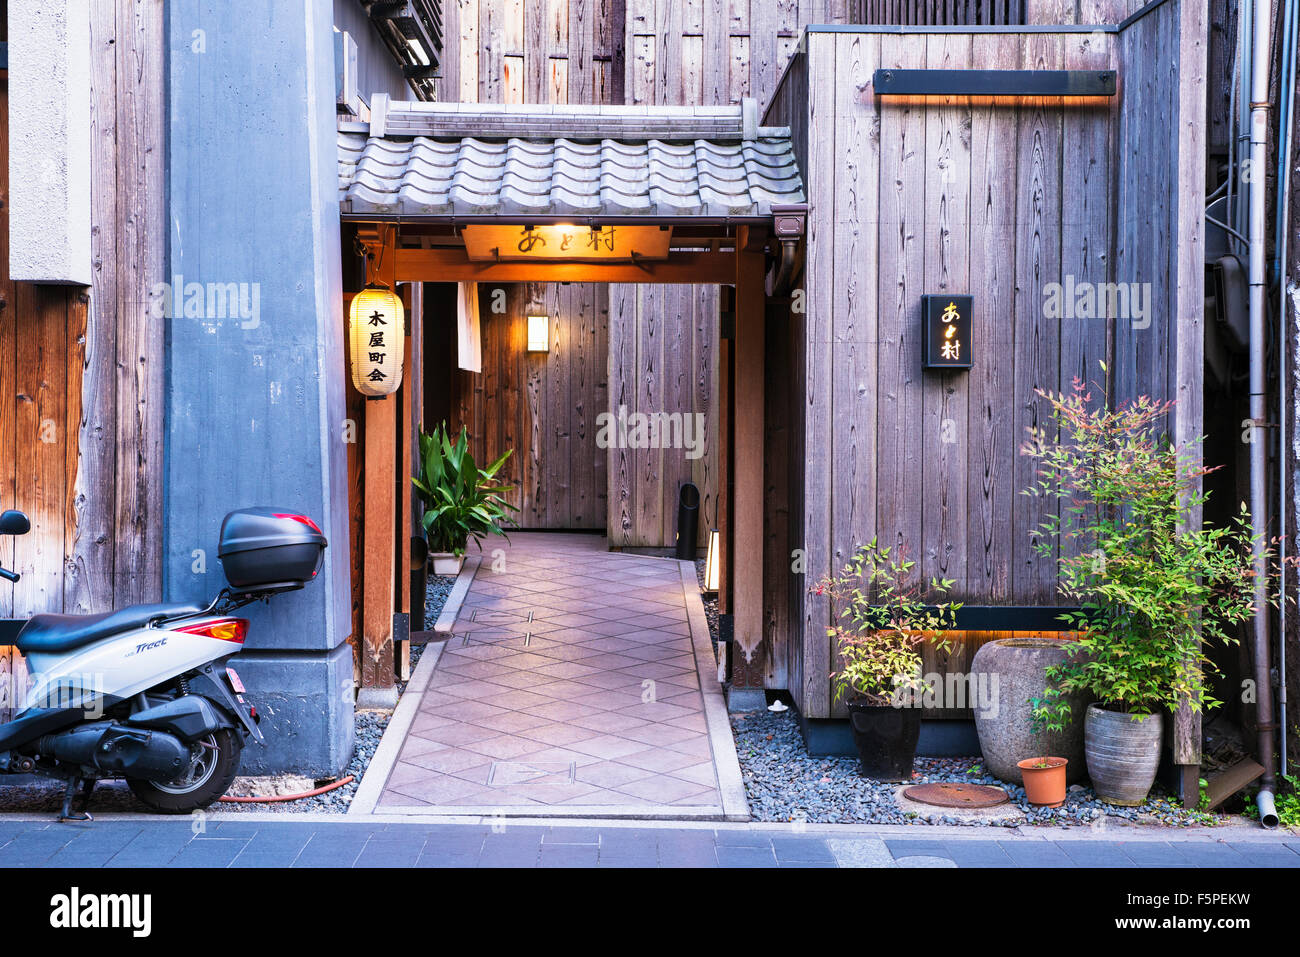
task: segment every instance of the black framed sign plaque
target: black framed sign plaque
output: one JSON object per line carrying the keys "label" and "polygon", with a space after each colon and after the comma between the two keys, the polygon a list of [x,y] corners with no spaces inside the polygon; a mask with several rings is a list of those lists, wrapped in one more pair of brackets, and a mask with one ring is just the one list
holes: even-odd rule
{"label": "black framed sign plaque", "polygon": [[969,295],[930,294],[922,296],[922,368],[953,369],[968,369],[972,367],[973,353],[971,310],[973,298]]}

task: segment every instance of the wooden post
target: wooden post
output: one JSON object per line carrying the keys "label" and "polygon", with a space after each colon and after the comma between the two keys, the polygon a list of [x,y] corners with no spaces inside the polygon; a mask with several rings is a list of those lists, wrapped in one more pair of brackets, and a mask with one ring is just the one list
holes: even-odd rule
{"label": "wooden post", "polygon": [[730,710],[752,710],[765,707],[762,635],[763,561],[764,417],[765,261],[763,251],[764,235],[757,229],[741,226],[737,238],[733,353],[734,357],[733,406],[734,453],[732,483],[734,501],[732,536],[735,560],[731,565],[733,608],[732,682],[728,701]]}
{"label": "wooden post", "polygon": [[[358,707],[391,708],[397,703],[394,666],[393,617],[396,599],[397,515],[396,475],[398,458],[398,395],[367,399],[365,406],[364,483],[364,515],[362,688],[358,698]],[[392,287],[395,281],[396,261],[395,249],[396,227],[384,224],[360,236],[370,254],[367,278]]]}
{"label": "wooden post", "polygon": [[735,290],[731,287],[722,287],[720,298],[721,314],[727,330],[720,330],[718,354],[718,393],[722,398],[718,405],[719,421],[718,425],[719,447],[717,451],[717,508],[720,550],[718,609],[720,614],[730,615],[732,611],[731,591],[733,546],[731,538],[732,522],[731,515],[732,499],[730,487],[731,478],[733,405],[734,401],[732,365],[733,353],[732,344],[735,316]]}
{"label": "wooden post", "polygon": [[[1204,452],[1195,437],[1202,435],[1204,347],[1203,315],[1204,303],[1204,226],[1206,150],[1205,143],[1208,6],[1206,0],[1191,0],[1179,7],[1178,98],[1178,182],[1176,226],[1176,259],[1174,360],[1176,405],[1174,413],[1174,438],[1179,447],[1185,447],[1198,466]],[[1201,715],[1184,702],[1174,716],[1172,745],[1179,795],[1186,808],[1198,804],[1202,733]],[[1202,516],[1199,506],[1185,519],[1191,528],[1200,528]],[[1261,755],[1260,760],[1267,764],[1273,756]]]}

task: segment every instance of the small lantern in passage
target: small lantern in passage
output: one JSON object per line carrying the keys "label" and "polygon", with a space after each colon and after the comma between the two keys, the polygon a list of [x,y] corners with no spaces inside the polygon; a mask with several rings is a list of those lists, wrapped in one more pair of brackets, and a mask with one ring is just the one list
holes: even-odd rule
{"label": "small lantern in passage", "polygon": [[711,529],[709,536],[704,575],[704,583],[703,592],[708,593],[718,593],[720,584],[720,535],[718,529]]}
{"label": "small lantern in passage", "polygon": [[527,352],[547,353],[549,349],[549,318],[544,315],[529,315],[527,319]]}
{"label": "small lantern in passage", "polygon": [[973,351],[971,314],[972,297],[965,295],[924,295],[922,299],[922,356],[924,368],[957,369],[968,369],[972,367]]}
{"label": "small lantern in passage", "polygon": [[352,299],[349,316],[349,330],[352,382],[357,391],[368,397],[382,397],[395,392],[402,382],[405,328],[404,311],[400,297],[392,290],[370,284]]}

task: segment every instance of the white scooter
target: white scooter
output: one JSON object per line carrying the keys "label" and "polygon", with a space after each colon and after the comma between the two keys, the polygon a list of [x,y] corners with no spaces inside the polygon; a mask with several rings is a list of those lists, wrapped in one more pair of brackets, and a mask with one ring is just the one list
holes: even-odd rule
{"label": "white scooter", "polygon": [[[208,806],[225,793],[236,775],[247,738],[264,743],[256,709],[245,701],[242,683],[227,661],[241,650],[250,622],[230,614],[249,603],[301,588],[318,574],[327,540],[312,520],[291,510],[259,507],[231,512],[222,523],[219,557],[229,585],[208,605],[187,602],[137,605],[97,615],[38,614],[24,624],[13,643],[26,659],[30,682],[22,711],[0,728],[0,774],[40,774],[67,782],[60,820],[90,820],[84,808],[97,780],[125,778],[138,799],[161,813],[184,813]],[[28,533],[30,521],[19,511],[0,513],[0,536]],[[19,575],[0,567],[0,576],[17,583]],[[72,809],[80,790],[80,808]]]}

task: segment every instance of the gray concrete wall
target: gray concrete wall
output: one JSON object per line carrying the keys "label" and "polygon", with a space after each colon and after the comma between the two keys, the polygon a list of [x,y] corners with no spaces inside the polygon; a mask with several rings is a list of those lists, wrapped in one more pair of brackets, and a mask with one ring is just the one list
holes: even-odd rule
{"label": "gray concrete wall", "polygon": [[[255,0],[176,0],[168,5],[169,264],[168,317],[164,594],[167,599],[209,598],[225,583],[215,550],[222,516],[238,506],[271,505],[300,510],[317,520],[331,543],[321,575],[303,590],[248,609],[253,628],[245,651],[250,697],[275,700],[264,723],[270,746],[246,751],[245,772],[293,769],[308,774],[337,773],[350,759],[353,737],[351,710],[329,702],[351,678],[351,660],[344,645],[350,629],[344,392],[344,353],[337,195],[332,14],[329,4],[269,4]],[[236,291],[238,310],[212,292]]]}

